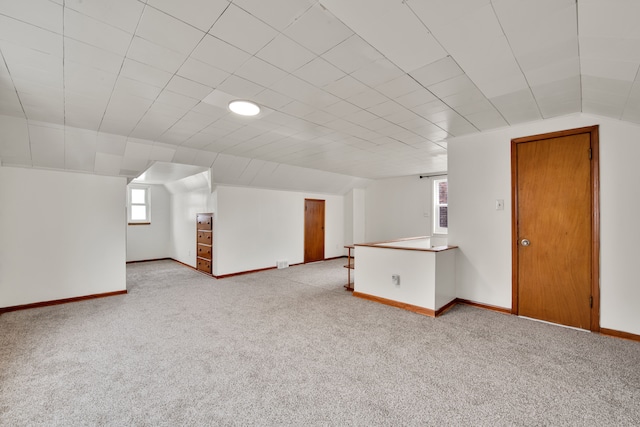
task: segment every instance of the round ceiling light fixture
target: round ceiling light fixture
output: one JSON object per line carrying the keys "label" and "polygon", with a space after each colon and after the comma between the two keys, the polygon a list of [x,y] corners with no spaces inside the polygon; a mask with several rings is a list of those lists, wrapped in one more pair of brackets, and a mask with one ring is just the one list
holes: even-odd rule
{"label": "round ceiling light fixture", "polygon": [[230,102],[228,106],[231,111],[237,114],[245,116],[257,116],[260,112],[260,107],[256,104],[250,101],[244,100],[235,100]]}

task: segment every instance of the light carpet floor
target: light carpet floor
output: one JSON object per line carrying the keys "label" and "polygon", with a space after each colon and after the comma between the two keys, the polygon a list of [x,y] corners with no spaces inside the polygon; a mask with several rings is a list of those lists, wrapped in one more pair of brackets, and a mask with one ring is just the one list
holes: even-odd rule
{"label": "light carpet floor", "polygon": [[343,259],[215,280],[169,260],[127,265],[128,295],[9,313],[0,316],[0,426],[199,426],[346,425],[440,426],[444,425],[513,426],[640,426],[640,343],[582,332],[459,304],[437,320],[353,297],[342,287],[346,279]]}

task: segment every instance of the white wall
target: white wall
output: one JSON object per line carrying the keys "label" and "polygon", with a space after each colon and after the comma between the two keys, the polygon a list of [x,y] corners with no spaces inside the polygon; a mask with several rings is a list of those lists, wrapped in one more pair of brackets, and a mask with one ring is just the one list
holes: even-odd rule
{"label": "white wall", "polygon": [[404,177],[380,180],[375,181],[366,188],[365,200],[366,212],[365,236],[366,242],[381,241],[402,238],[431,235],[431,179],[421,179],[417,176]]}
{"label": "white wall", "polygon": [[[436,311],[456,298],[455,291],[455,250],[450,250],[438,252],[394,249],[382,247],[356,246],[355,251],[356,264],[355,291],[361,293],[421,307]],[[403,242],[408,248],[418,244],[429,246],[429,242],[411,242]],[[400,285],[393,284],[392,275],[400,275]]]}
{"label": "white wall", "polygon": [[162,185],[149,185],[150,193],[150,200],[151,212],[150,217],[151,221],[151,225],[131,225],[127,226],[127,261],[136,261],[158,259],[171,257],[171,222],[170,195],[166,188]]}
{"label": "white wall", "polygon": [[344,245],[351,245],[354,243],[365,243],[365,189],[354,188],[344,195],[344,230],[345,234],[344,241]]}
{"label": "white wall", "polygon": [[304,198],[325,199],[325,259],[344,255],[344,201],[343,196],[224,186],[216,186],[218,209],[215,220],[214,243],[215,275],[223,275],[275,266],[278,260],[287,260],[291,264],[304,263]]}
{"label": "white wall", "polygon": [[[637,196],[640,182],[640,170],[637,166],[637,160],[640,156],[640,127],[619,121],[581,114],[448,140],[449,182],[449,244],[460,246],[456,263],[457,297],[511,309],[511,189],[510,140],[514,138],[592,125],[600,124],[601,243],[601,327],[640,335],[640,312],[638,305],[640,294],[635,264],[640,257],[640,251],[636,243],[640,237],[640,223],[637,219],[637,213],[640,209],[640,200]],[[495,199],[505,199],[505,211],[495,211]]]}
{"label": "white wall", "polygon": [[126,178],[121,178],[54,171],[0,167],[0,308],[125,290],[126,286],[125,266]]}

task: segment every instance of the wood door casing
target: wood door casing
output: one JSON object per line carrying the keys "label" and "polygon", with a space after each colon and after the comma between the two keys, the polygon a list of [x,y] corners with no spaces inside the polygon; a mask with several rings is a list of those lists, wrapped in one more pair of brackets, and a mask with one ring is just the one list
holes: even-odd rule
{"label": "wood door casing", "polygon": [[325,200],[305,199],[304,253],[304,263],[324,260],[325,240],[324,230],[325,222]]}
{"label": "wood door casing", "polygon": [[[519,315],[585,329],[599,330],[599,225],[597,163],[597,126],[512,140],[513,204],[513,312]],[[522,239],[530,240],[530,246],[521,246]]]}

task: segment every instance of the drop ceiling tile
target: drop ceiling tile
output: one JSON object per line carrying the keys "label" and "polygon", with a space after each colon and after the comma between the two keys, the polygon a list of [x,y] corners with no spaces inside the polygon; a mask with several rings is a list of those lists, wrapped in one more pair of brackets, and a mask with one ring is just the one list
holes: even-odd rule
{"label": "drop ceiling tile", "polygon": [[75,40],[70,38],[65,38],[64,43],[64,53],[65,61],[71,61],[95,68],[114,74],[119,73],[125,56],[115,54]]}
{"label": "drop ceiling tile", "polygon": [[122,167],[123,157],[120,155],[115,155],[106,153],[102,153],[98,152],[95,157],[94,172],[99,174],[112,175],[118,175]]}
{"label": "drop ceiling tile", "polygon": [[539,100],[538,102],[542,114],[544,118],[557,117],[573,113],[582,110],[582,105],[580,97],[573,98],[567,98],[564,100],[559,101],[555,100]]}
{"label": "drop ceiling tile", "polygon": [[271,0],[268,2],[261,0],[235,0],[233,3],[280,31],[284,30],[308,9],[312,6],[314,2],[310,0]]}
{"label": "drop ceiling tile", "polygon": [[437,98],[428,90],[421,88],[420,89],[399,97],[395,99],[395,102],[407,108],[413,109],[415,107],[425,104],[425,103],[437,100]]}
{"label": "drop ceiling tile", "polygon": [[155,143],[152,147],[151,151],[149,155],[149,159],[155,161],[170,162],[175,154],[176,149],[166,145],[159,143]]}
{"label": "drop ceiling tile", "polygon": [[308,10],[283,32],[283,33],[318,55],[321,55],[327,51],[353,35],[352,31],[319,4],[316,4]]}
{"label": "drop ceiling tile", "polygon": [[265,89],[264,87],[242,78],[234,75],[232,75],[219,85],[218,89],[231,95],[238,98],[245,98],[250,99]]}
{"label": "drop ceiling tile", "polygon": [[203,31],[207,32],[228,6],[229,2],[226,0],[183,0],[179,2],[172,0],[148,0],[147,4],[156,8]]}
{"label": "drop ceiling tile", "polygon": [[628,94],[617,94],[607,91],[600,90],[588,85],[583,84],[582,95],[583,105],[587,102],[603,104],[620,107],[620,110],[624,108],[627,102],[628,98]]}
{"label": "drop ceiling tile", "polygon": [[436,123],[438,126],[450,134],[454,136],[459,136],[472,133],[478,132],[479,129],[472,124],[465,118],[461,116],[456,116],[458,117],[453,117],[441,122]]}
{"label": "drop ceiling tile", "polygon": [[127,52],[132,38],[132,34],[85,15],[80,14],[69,8],[65,8],[65,15],[64,30],[65,36],[116,54],[124,56]]}
{"label": "drop ceiling tile", "polygon": [[209,33],[214,36],[231,44],[253,55],[261,49],[268,43],[276,37],[277,31],[237,6],[231,4],[213,26]]}
{"label": "drop ceiling tile", "polygon": [[163,88],[168,83],[172,76],[171,73],[135,60],[126,57],[119,75],[141,82],[161,88]]}
{"label": "drop ceiling tile", "polygon": [[29,157],[29,134],[28,123],[26,119],[4,116],[0,116],[0,127],[3,131],[0,135],[0,157],[3,163],[3,165],[6,157],[15,157],[16,159],[24,157]]}
{"label": "drop ceiling tile", "polygon": [[151,141],[155,141],[158,137],[169,129],[177,119],[172,116],[167,116],[157,113],[151,112],[148,113],[134,125],[134,129],[130,131],[129,136],[145,139]]}
{"label": "drop ceiling tile", "polygon": [[144,8],[143,2],[132,0],[110,0],[107,2],[98,1],[72,0],[64,0],[65,8],[74,10],[83,14],[104,22],[108,22],[113,26],[125,31],[129,33],[133,33]]}
{"label": "drop ceiling tile", "polygon": [[455,77],[430,86],[428,88],[433,94],[442,99],[442,98],[456,94],[474,90],[476,87],[469,77],[465,75],[462,75]]}
{"label": "drop ceiling tile", "polygon": [[55,33],[62,34],[63,22],[63,10],[61,5],[47,0],[33,0],[28,2],[24,1],[6,1],[0,2],[0,14],[11,17],[15,19]]}
{"label": "drop ceiling tile", "polygon": [[348,98],[347,101],[361,108],[366,109],[385,102],[389,100],[387,97],[372,89],[368,89],[363,92],[357,94]]}
{"label": "drop ceiling tile", "polygon": [[386,117],[404,110],[406,108],[391,99],[380,104],[371,107],[367,109],[369,111],[378,116],[382,117]]}
{"label": "drop ceiling tile", "polygon": [[81,129],[67,128],[65,130],[65,168],[69,170],[84,171],[92,172],[94,168],[96,151],[96,143],[97,133],[92,131],[86,131]]}
{"label": "drop ceiling tile", "polygon": [[640,108],[636,108],[634,109],[630,108],[626,108],[623,113],[622,118],[622,120],[628,121],[634,123],[639,123],[640,125]]}
{"label": "drop ceiling tile", "polygon": [[215,153],[199,150],[197,155],[192,163],[193,165],[198,166],[206,167],[208,168],[212,166],[214,162],[218,155],[219,154]]}
{"label": "drop ceiling tile", "polygon": [[468,114],[464,117],[468,120],[476,127],[481,130],[493,129],[498,127],[507,126],[507,122],[501,114],[495,110],[491,111],[481,111],[477,113]]}
{"label": "drop ceiling tile", "polygon": [[333,115],[323,111],[316,110],[311,113],[305,116],[304,119],[316,124],[323,125],[330,122],[334,121],[337,117]]}
{"label": "drop ceiling tile", "polygon": [[181,146],[198,149],[202,149],[212,143],[212,138],[209,134],[201,133],[195,133],[184,142]]}
{"label": "drop ceiling tile", "polygon": [[205,33],[165,13],[150,7],[146,7],[136,30],[136,35],[155,44],[184,55],[190,54],[203,37]]}
{"label": "drop ceiling tile", "polygon": [[322,55],[322,57],[346,73],[351,73],[368,65],[384,58],[382,54],[357,35],[353,35],[341,43],[337,45]]}
{"label": "drop ceiling tile", "polygon": [[253,82],[265,87],[269,87],[275,82],[284,78],[287,74],[286,72],[256,57],[252,57],[239,68],[235,73],[236,75]]}
{"label": "drop ceiling tile", "polygon": [[375,87],[376,90],[389,98],[393,99],[423,89],[422,85],[408,75],[402,75],[394,79]]}
{"label": "drop ceiling tile", "polygon": [[292,75],[290,75],[272,85],[270,89],[288,96],[292,98],[303,102],[309,99],[317,89],[312,85]]}
{"label": "drop ceiling tile", "polygon": [[581,58],[597,59],[604,60],[626,60],[636,62],[640,62],[640,39],[624,38],[612,38],[580,37],[580,54]]}
{"label": "drop ceiling tile", "polygon": [[355,112],[347,115],[342,116],[343,119],[350,122],[359,124],[364,125],[369,122],[377,119],[379,117],[365,110],[359,110]]}
{"label": "drop ceiling tile", "polygon": [[126,121],[132,121],[137,122],[147,111],[152,105],[153,101],[125,93],[119,92],[112,95],[109,105],[105,114],[107,117],[110,116]]}
{"label": "drop ceiling tile", "polygon": [[62,89],[63,85],[63,61],[61,57],[57,57],[30,49],[4,43],[0,43],[0,49],[11,73],[15,85],[19,92],[27,91],[32,92],[38,90],[36,85],[41,85],[53,88]]}
{"label": "drop ceiling tile", "polygon": [[608,79],[622,80],[631,82],[634,81],[639,69],[640,63],[636,62],[622,61],[592,60],[594,59],[581,58],[581,71],[583,75],[603,78]]}
{"label": "drop ceiling tile", "polygon": [[552,62],[538,68],[525,72],[530,86],[537,86],[568,78],[574,77],[580,74],[580,61],[578,57],[575,57],[564,60],[565,61]]}
{"label": "drop ceiling tile", "polygon": [[292,72],[314,59],[315,55],[310,51],[281,33],[271,41],[262,49],[256,55],[256,56],[285,71]]}
{"label": "drop ceiling tile", "polygon": [[308,103],[310,105],[319,109],[324,109],[339,102],[341,99],[329,93],[319,89],[314,89],[309,95],[307,99],[303,99],[302,102]]}
{"label": "drop ceiling tile", "polygon": [[84,93],[90,96],[95,96],[104,97],[109,95],[116,81],[117,75],[110,73],[77,63],[69,61],[65,63],[65,89]]}
{"label": "drop ceiling tile", "polygon": [[266,106],[273,109],[279,109],[283,107],[293,101],[293,99],[287,96],[274,91],[270,89],[266,89],[256,95],[253,99],[258,103]]}
{"label": "drop ceiling tile", "polygon": [[186,126],[191,126],[195,130],[199,132],[210,125],[222,116],[213,116],[208,114],[204,114],[191,110],[185,116],[181,118],[180,122]]}
{"label": "drop ceiling tile", "polygon": [[226,79],[230,75],[229,73],[209,65],[193,58],[189,57],[177,72],[177,75],[209,87],[216,87]]}
{"label": "drop ceiling tile", "polygon": [[321,3],[325,6],[342,21],[371,44],[404,71],[409,72],[442,58],[446,56],[446,52],[434,38],[424,25],[404,2],[391,2],[384,0],[357,0],[346,2],[339,0],[322,0]]}
{"label": "drop ceiling tile", "polygon": [[324,111],[336,116],[341,117],[359,110],[360,108],[346,101],[342,100],[338,102],[330,105],[324,108]]}
{"label": "drop ceiling tile", "polygon": [[460,107],[471,104],[483,104],[490,105],[490,104],[482,93],[478,89],[475,88],[462,92],[457,93],[449,96],[443,97],[442,100],[445,104],[456,110],[460,111]]}
{"label": "drop ceiling tile", "polygon": [[200,100],[207,96],[212,91],[211,87],[193,81],[180,76],[174,75],[165,88],[166,90],[181,94],[195,99]]}
{"label": "drop ceiling tile", "polygon": [[330,83],[323,88],[326,91],[340,98],[345,99],[363,92],[370,88],[349,75],[345,75],[345,76],[337,80]]}
{"label": "drop ceiling tile", "polygon": [[542,47],[551,47],[558,42],[570,39],[575,39],[577,35],[576,2],[571,0],[543,0],[535,2],[525,2],[518,4],[509,1],[499,0],[493,2],[494,10],[499,19],[503,29],[517,57]]}
{"label": "drop ceiling tile", "polygon": [[391,122],[395,124],[405,122],[411,120],[420,118],[421,117],[407,109],[403,109],[396,113],[385,116],[384,118]]}
{"label": "drop ceiling tile", "polygon": [[462,70],[454,60],[449,55],[447,57],[426,65],[411,72],[410,75],[422,85],[427,87],[464,74]]}
{"label": "drop ceiling tile", "polygon": [[96,138],[96,151],[100,153],[110,154],[120,156],[124,155],[125,150],[127,141],[125,136],[105,133],[103,132],[98,132]]}
{"label": "drop ceiling tile", "polygon": [[604,2],[592,0],[581,0],[579,4],[579,13],[578,17],[579,21],[580,35],[587,37],[631,37],[638,38],[640,34],[637,24],[637,18],[640,14],[640,3],[633,1],[616,1],[613,6],[610,2]]}
{"label": "drop ceiling tile", "polygon": [[198,101],[192,98],[173,92],[165,90],[160,95],[149,109],[147,113],[154,114],[158,114],[167,116],[177,120],[184,116]]}
{"label": "drop ceiling tile", "polygon": [[584,113],[590,114],[594,114],[619,119],[623,116],[624,112],[624,106],[609,104],[601,102],[594,101],[587,99],[583,99],[582,104],[582,109]]}
{"label": "drop ceiling tile", "polygon": [[543,102],[547,108],[550,102],[558,102],[563,105],[565,101],[570,102],[581,97],[580,89],[581,85],[581,80],[580,76],[574,76],[569,78],[564,79],[537,86],[532,87],[533,94],[541,108],[542,109]]}
{"label": "drop ceiling tile", "polygon": [[0,115],[5,115],[17,117],[24,117],[24,113],[15,89],[0,89]]}
{"label": "drop ceiling tile", "polygon": [[210,35],[206,35],[202,41],[198,45],[191,55],[191,57],[197,59],[210,65],[230,73],[234,72],[245,62],[249,59],[251,55],[224,41]]}
{"label": "drop ceiling tile", "polygon": [[135,123],[131,121],[126,121],[119,119],[106,117],[102,122],[100,126],[99,130],[104,132],[121,134],[126,135],[132,132],[135,127]]}
{"label": "drop ceiling tile", "polygon": [[315,108],[298,101],[293,101],[280,109],[280,111],[284,113],[289,114],[293,116],[301,118],[315,111]]}
{"label": "drop ceiling tile", "polygon": [[4,41],[1,46],[3,52],[8,46],[7,42],[18,47],[27,48],[42,52],[59,57],[63,56],[63,38],[62,36],[40,28],[0,15],[0,41]]}
{"label": "drop ceiling tile", "polygon": [[316,58],[296,70],[293,74],[302,79],[318,87],[322,87],[338,80],[345,76],[346,74],[320,57],[316,57]]}
{"label": "drop ceiling tile", "polygon": [[64,143],[65,138],[63,129],[46,126],[40,126],[29,124],[29,135],[32,161],[34,167],[38,167],[60,169],[64,169]]}
{"label": "drop ceiling tile", "polygon": [[161,88],[143,83],[120,75],[114,88],[114,93],[123,93],[143,98],[152,101],[156,99],[162,90]]}
{"label": "drop ceiling tile", "polygon": [[141,173],[148,168],[150,162],[145,159],[131,158],[123,157],[122,164],[122,169],[129,171],[134,171],[134,175],[138,176]]}
{"label": "drop ceiling tile", "polygon": [[383,58],[368,64],[352,73],[350,75],[363,83],[371,87],[375,87],[382,84],[399,77],[405,73],[388,60]]}
{"label": "drop ceiling tile", "polygon": [[433,121],[431,117],[434,115],[441,113],[445,113],[453,111],[444,103],[440,100],[436,99],[437,100],[430,101],[412,108],[411,110],[415,113],[429,120]]}
{"label": "drop ceiling tile", "polygon": [[137,142],[133,141],[132,138],[128,138],[126,144],[124,155],[125,158],[137,158],[141,159],[148,160],[152,147],[152,142],[144,142],[140,140]]}
{"label": "drop ceiling tile", "polygon": [[609,93],[613,95],[624,97],[628,97],[635,83],[622,80],[608,79],[584,75],[581,79],[582,87],[592,90]]}
{"label": "drop ceiling tile", "polygon": [[185,61],[186,55],[168,49],[136,36],[133,40],[127,54],[128,58],[148,65],[169,73],[174,74]]}
{"label": "drop ceiling tile", "polygon": [[525,73],[544,67],[549,64],[567,61],[573,59],[579,58],[578,42],[577,35],[573,38],[565,40],[557,40],[553,43],[549,45],[538,45],[536,49],[532,49],[526,52],[517,54],[518,62]]}
{"label": "drop ceiling tile", "polygon": [[65,125],[91,130],[98,130],[102,119],[104,108],[92,110],[91,108],[77,107],[73,107],[65,104]]}

